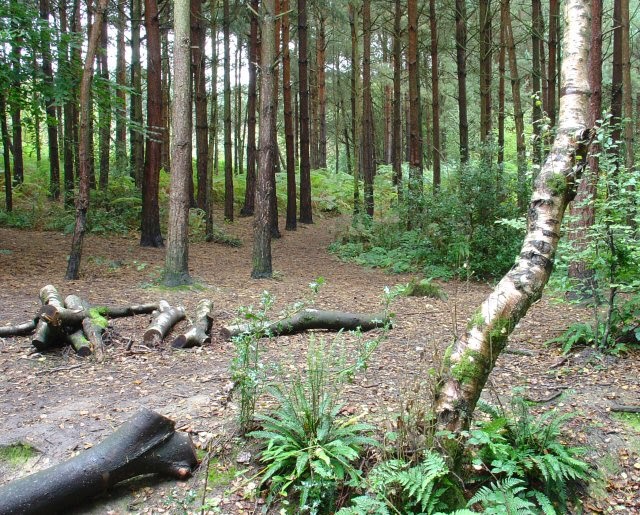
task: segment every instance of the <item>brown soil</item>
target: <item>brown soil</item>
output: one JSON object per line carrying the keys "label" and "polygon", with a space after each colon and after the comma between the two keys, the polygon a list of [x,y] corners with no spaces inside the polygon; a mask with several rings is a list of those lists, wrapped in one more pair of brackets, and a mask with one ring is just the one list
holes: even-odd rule
{"label": "brown soil", "polygon": [[[217,336],[221,325],[234,319],[240,306],[257,305],[264,289],[276,296],[274,314],[296,301],[309,298],[309,283],[321,275],[326,281],[315,301],[317,307],[350,311],[379,312],[384,287],[409,281],[410,276],[391,275],[338,261],[325,250],[344,220],[330,219],[297,230],[274,242],[273,256],[277,279],[262,282],[250,279],[251,220],[243,219],[224,229],[242,239],[243,247],[231,248],[217,244],[195,243],[190,246],[191,272],[202,288],[170,290],[147,286],[159,275],[164,255],[163,249],[139,248],[137,238],[89,237],[85,243],[81,280],[69,282],[63,279],[71,239],[61,234],[0,229],[0,325],[30,320],[39,307],[38,293],[43,284],[55,284],[63,295],[75,293],[93,303],[118,305],[156,301],[162,298],[191,312],[200,298],[206,296],[213,300],[216,315],[211,345],[177,353],[166,344],[151,350],[140,345],[149,316],[112,320],[105,362],[78,358],[66,347],[42,354],[34,353],[29,337],[0,339],[0,445],[24,441],[39,449],[39,455],[19,470],[0,464],[0,483],[59,462],[102,440],[142,405],[175,419],[178,428],[191,432],[195,442],[228,451],[215,466],[221,469],[232,466],[238,443],[231,438],[237,406],[227,400],[230,381],[229,364],[234,347]],[[583,498],[587,511],[640,513],[640,435],[608,412],[612,404],[639,404],[638,352],[621,358],[604,357],[588,350],[571,354],[565,362],[557,350],[542,345],[573,321],[589,316],[584,310],[544,298],[532,308],[510,339],[510,347],[526,353],[502,355],[486,389],[488,395],[506,399],[514,387],[523,388],[526,396],[543,401],[559,391],[565,396],[538,404],[540,410],[558,408],[576,414],[568,429],[574,444],[588,445],[590,458],[610,475],[600,486],[600,495]],[[449,299],[401,298],[393,303],[396,325],[373,357],[368,371],[345,389],[348,413],[366,412],[367,419],[382,425],[389,424],[407,392],[428,381],[428,369],[491,288],[484,284],[454,281],[442,285]],[[139,480],[128,483],[76,513],[180,513],[200,511],[205,471],[200,469],[188,482]],[[304,367],[308,335],[277,338],[266,343],[266,363],[280,362],[285,374]],[[212,513],[253,513],[260,501],[244,498],[241,480],[215,485],[206,497],[218,506]],[[340,340],[347,349],[355,344],[355,338],[347,335]],[[124,351],[131,338],[133,352]]]}

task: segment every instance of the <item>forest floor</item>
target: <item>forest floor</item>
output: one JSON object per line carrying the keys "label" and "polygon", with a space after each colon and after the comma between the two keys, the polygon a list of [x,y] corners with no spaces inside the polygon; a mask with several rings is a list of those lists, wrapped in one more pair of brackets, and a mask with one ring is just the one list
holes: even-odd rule
{"label": "forest floor", "polygon": [[[38,291],[46,284],[55,284],[63,296],[74,292],[92,303],[116,305],[166,300],[192,312],[198,300],[206,296],[214,302],[215,317],[211,345],[184,351],[172,351],[168,342],[153,350],[140,346],[148,315],[112,320],[105,361],[78,358],[66,347],[42,354],[35,353],[28,337],[0,339],[0,445],[23,442],[37,448],[37,455],[20,468],[0,463],[0,483],[62,461],[102,440],[143,405],[176,420],[176,427],[189,432],[200,447],[211,447],[218,453],[209,464],[209,490],[206,496],[213,513],[235,514],[260,512],[262,500],[244,494],[253,484],[234,477],[235,471],[245,468],[246,451],[233,436],[238,405],[228,399],[233,345],[219,338],[219,327],[233,320],[241,306],[257,305],[264,289],[275,295],[274,313],[309,295],[309,284],[321,275],[326,281],[315,300],[316,307],[369,313],[380,311],[384,287],[409,282],[411,275],[393,275],[341,262],[325,250],[347,220],[333,217],[286,234],[272,245],[276,280],[250,280],[252,238],[250,218],[225,226],[225,230],[243,240],[242,247],[233,248],[217,244],[195,243],[190,246],[190,268],[200,287],[174,291],[151,285],[163,266],[164,250],[139,247],[136,237],[88,237],[85,241],[81,280],[71,282],[63,280],[71,238],[57,233],[0,229],[0,325],[30,320],[39,308]],[[588,447],[588,459],[606,475],[581,500],[587,513],[640,513],[640,432],[610,411],[612,404],[637,404],[640,397],[639,352],[619,357],[604,356],[586,348],[565,356],[543,343],[558,334],[574,321],[588,317],[586,310],[545,297],[535,304],[511,337],[509,347],[525,353],[501,355],[486,390],[487,396],[507,404],[512,389],[521,387],[525,396],[538,401],[534,410],[558,409],[576,415],[566,427],[570,443]],[[388,430],[403,398],[419,390],[424,400],[428,395],[428,368],[436,366],[442,352],[491,288],[485,283],[451,281],[442,284],[447,300],[403,296],[394,301],[395,325],[373,356],[368,370],[345,388],[346,409]],[[74,513],[200,513],[206,469],[202,466],[188,482],[156,481],[146,478],[130,481]],[[265,363],[279,363],[285,375],[306,366],[307,334],[266,340]],[[345,334],[336,345],[352,348],[356,338]],[[124,350],[132,338],[134,343],[130,352]]]}

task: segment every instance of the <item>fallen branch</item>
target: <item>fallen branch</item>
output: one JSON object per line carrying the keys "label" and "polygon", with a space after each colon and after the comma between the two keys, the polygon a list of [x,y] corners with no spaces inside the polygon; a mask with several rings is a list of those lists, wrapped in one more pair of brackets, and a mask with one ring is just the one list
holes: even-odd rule
{"label": "fallen branch", "polygon": [[39,316],[50,324],[58,326],[62,325],[71,326],[77,326],[81,325],[84,318],[97,316],[109,318],[119,318],[143,314],[148,314],[159,310],[159,303],[125,306],[89,306],[89,309],[72,309],[64,308],[60,309],[56,307],[47,305],[42,308]]}
{"label": "fallen branch", "polygon": [[[102,334],[108,323],[106,319],[98,315],[93,316],[87,316],[82,319],[82,329],[90,345],[98,360],[102,360],[104,353],[104,343],[102,338]],[[81,311],[90,312],[90,307],[88,303],[76,295],[68,295],[65,300],[65,306],[70,309],[76,311]],[[79,348],[84,349],[84,345]]]}
{"label": "fallen branch", "polygon": [[183,307],[170,307],[168,303],[160,303],[160,310],[144,333],[143,341],[145,345],[156,345],[160,343],[173,326],[185,317],[185,311]]}
{"label": "fallen branch", "polygon": [[[55,342],[59,342],[65,338],[61,331],[47,323],[44,319],[39,319],[35,329],[35,333],[32,339],[33,346],[40,352],[52,346]],[[51,305],[59,309],[64,309],[63,301],[61,296],[53,285],[45,285],[40,291],[39,296],[42,303],[45,306]]]}
{"label": "fallen branch", "polygon": [[640,413],[640,405],[618,405],[614,404],[610,409],[614,412],[631,413]]}
{"label": "fallen branch", "polygon": [[227,340],[242,334],[253,333],[259,333],[264,336],[274,336],[295,334],[313,329],[324,329],[332,331],[349,330],[356,330],[367,331],[377,328],[385,327],[390,321],[389,317],[381,314],[368,315],[364,314],[312,309],[308,308],[303,310],[288,318],[274,322],[267,321],[261,324],[240,324],[224,326],[221,330],[221,335]]}
{"label": "fallen branch", "polygon": [[19,336],[24,336],[29,335],[34,332],[37,324],[38,319],[36,319],[19,324],[15,325],[7,326],[0,327],[0,337]]}
{"label": "fallen branch", "polygon": [[198,462],[191,439],[188,434],[175,432],[173,421],[148,409],[141,409],[115,432],[98,445],[61,464],[12,482],[0,488],[0,513],[5,515],[16,514],[58,513],[104,492],[119,482],[142,474],[157,473],[183,479],[187,478]]}
{"label": "fallen branch", "polygon": [[210,332],[212,320],[213,303],[209,300],[203,299],[198,302],[196,309],[195,321],[193,325],[184,333],[175,338],[172,344],[173,348],[188,348],[196,346],[200,346],[211,341]]}

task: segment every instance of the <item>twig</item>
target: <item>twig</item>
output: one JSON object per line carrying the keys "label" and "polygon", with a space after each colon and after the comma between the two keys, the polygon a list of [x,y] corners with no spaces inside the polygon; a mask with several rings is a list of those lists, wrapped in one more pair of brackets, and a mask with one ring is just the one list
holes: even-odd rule
{"label": "twig", "polygon": [[563,392],[559,391],[540,399],[536,399],[529,397],[525,397],[525,400],[536,403],[547,403],[561,396]]}
{"label": "twig", "polygon": [[35,373],[36,375],[40,375],[58,372],[61,371],[66,371],[78,368],[84,365],[82,364],[76,364],[68,366],[60,367],[49,369],[37,371]]}

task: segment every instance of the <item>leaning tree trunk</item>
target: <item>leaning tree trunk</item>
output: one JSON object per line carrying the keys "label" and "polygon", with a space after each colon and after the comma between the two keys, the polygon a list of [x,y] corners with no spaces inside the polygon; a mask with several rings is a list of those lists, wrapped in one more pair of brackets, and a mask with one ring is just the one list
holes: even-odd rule
{"label": "leaning tree trunk", "polygon": [[[586,125],[589,96],[589,87],[587,79],[587,60],[589,49],[590,0],[567,0],[565,7],[565,19],[564,52],[562,68],[562,92],[558,131],[554,144],[536,181],[529,207],[528,228],[518,261],[499,283],[470,320],[466,334],[451,345],[445,354],[444,377],[435,402],[438,429],[458,432],[468,428],[478,399],[499,355],[506,345],[508,336],[533,303],[540,298],[552,270],[554,256],[560,235],[560,228],[565,209],[574,196],[576,181],[586,161],[585,156],[591,132]],[[454,447],[454,457],[458,449]]]}
{"label": "leaning tree trunk", "polygon": [[79,174],[79,187],[76,202],[76,218],[71,250],[65,278],[69,280],[76,280],[79,276],[83,241],[86,229],[87,212],[89,205],[89,193],[90,143],[89,120],[91,116],[90,94],[91,82],[93,74],[93,64],[101,32],[102,20],[107,4],[107,0],[100,0],[97,7],[96,16],[87,50],[80,88],[80,128],[81,136],[79,148],[80,161]]}
{"label": "leaning tree trunk", "polygon": [[148,409],[141,409],[115,432],[98,445],[63,463],[9,483],[0,488],[0,514],[19,514],[66,513],[68,509],[105,492],[117,483],[142,474],[159,473],[181,479],[187,479],[198,462],[189,434],[175,432],[173,421]]}

